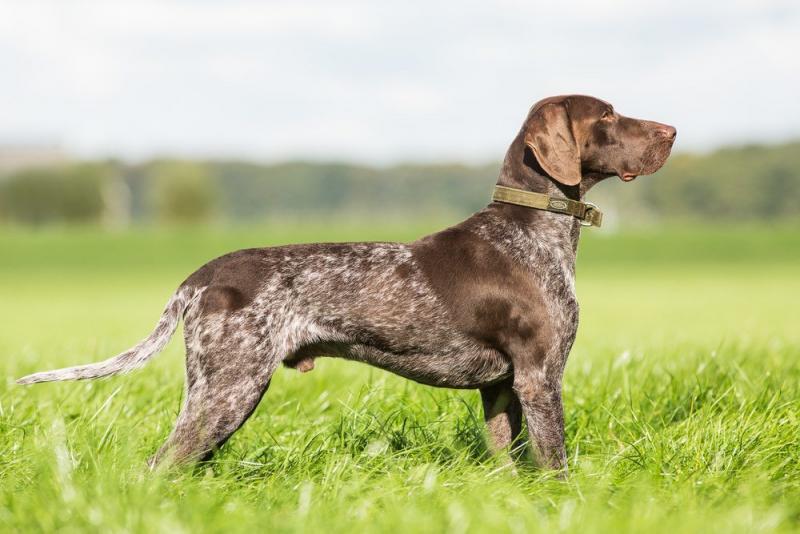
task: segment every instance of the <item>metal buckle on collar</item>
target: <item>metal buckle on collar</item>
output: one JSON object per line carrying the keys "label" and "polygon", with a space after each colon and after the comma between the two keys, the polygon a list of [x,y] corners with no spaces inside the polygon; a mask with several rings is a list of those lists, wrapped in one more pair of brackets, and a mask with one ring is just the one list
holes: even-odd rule
{"label": "metal buckle on collar", "polygon": [[583,217],[579,221],[581,226],[586,227],[595,225],[600,228],[602,219],[602,214],[599,209],[596,205],[590,202],[583,202],[586,206]]}

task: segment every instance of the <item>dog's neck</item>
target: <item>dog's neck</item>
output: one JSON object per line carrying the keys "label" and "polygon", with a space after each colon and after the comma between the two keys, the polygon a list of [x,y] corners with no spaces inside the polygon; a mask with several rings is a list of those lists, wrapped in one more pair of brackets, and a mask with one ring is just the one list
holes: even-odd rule
{"label": "dog's neck", "polygon": [[[587,191],[609,176],[592,173],[584,173],[581,182],[574,186],[565,185],[551,177],[541,166],[525,141],[525,131],[523,128],[514,140],[506,153],[497,183],[499,185],[547,195],[554,197],[582,201]],[[568,244],[572,251],[576,250],[580,231],[579,225],[573,217],[562,214],[545,212],[531,208],[515,206],[496,202],[487,207],[488,211],[525,227],[532,232],[564,237],[562,244]]]}
{"label": "dog's neck", "polygon": [[[524,263],[539,264],[547,257],[560,264],[567,272],[574,272],[574,264],[580,232],[580,221],[569,215],[500,202],[493,202],[465,222],[461,226],[486,238],[498,248]],[[541,167],[524,140],[524,131],[521,131],[507,151],[497,183],[500,185],[548,195],[554,197],[582,201],[584,193],[606,176],[584,175],[581,184],[574,186],[567,186],[553,179]]]}
{"label": "dog's neck", "polygon": [[[488,240],[496,247],[522,263],[533,266],[554,261],[569,273],[574,272],[574,263],[580,230],[579,220],[569,215],[500,202],[494,202],[460,225]],[[500,185],[574,200],[581,200],[581,187],[563,185],[549,177],[540,166],[520,135],[512,144],[507,153],[496,185]]]}

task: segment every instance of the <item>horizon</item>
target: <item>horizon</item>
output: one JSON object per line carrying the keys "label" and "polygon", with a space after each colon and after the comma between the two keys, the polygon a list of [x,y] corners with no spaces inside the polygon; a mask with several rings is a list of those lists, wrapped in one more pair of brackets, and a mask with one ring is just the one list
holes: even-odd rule
{"label": "horizon", "polygon": [[[489,166],[502,163],[504,152],[497,157],[478,160],[462,159],[407,159],[379,162],[355,159],[335,159],[300,155],[278,159],[271,159],[245,155],[240,156],[234,155],[158,153],[139,158],[129,158],[113,155],[99,155],[87,157],[65,151],[59,144],[30,142],[24,143],[8,143],[0,138],[0,170],[4,165],[4,160],[8,154],[17,151],[35,153],[39,151],[49,156],[56,156],[61,159],[25,165],[10,172],[62,163],[66,164],[86,162],[118,162],[125,165],[135,166],[160,161],[189,161],[201,163],[242,163],[263,166],[275,166],[297,164],[320,165],[337,165],[370,168],[378,170],[406,166],[461,166],[472,168]],[[694,150],[686,149],[673,150],[670,159],[682,156],[708,156],[720,151],[733,150],[745,150],[751,148],[779,148],[800,143],[800,136],[774,141],[733,143]]]}

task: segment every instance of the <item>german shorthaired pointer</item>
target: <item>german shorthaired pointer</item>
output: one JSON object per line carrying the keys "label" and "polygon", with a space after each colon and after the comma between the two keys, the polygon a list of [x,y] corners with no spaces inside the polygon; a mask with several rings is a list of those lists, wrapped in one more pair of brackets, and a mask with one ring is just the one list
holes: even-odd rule
{"label": "german shorthaired pointer", "polygon": [[566,470],[561,391],[562,374],[578,327],[578,309],[574,289],[574,265],[581,224],[599,224],[599,211],[580,200],[593,185],[614,174],[626,181],[657,171],[666,161],[676,135],[675,127],[624,117],[604,101],[587,96],[571,95],[545,99],[534,105],[507,152],[492,203],[460,224],[410,243],[307,244],[242,250],[214,259],[189,276],[170,299],[153,333],[135,347],[105,362],[34,374],[19,380],[20,384],[64,380],[91,379],[130,371],[143,365],[166,345],[182,316],[185,322],[186,364],[186,396],[176,427],[150,463],[193,461],[207,457],[244,423],[259,403],[280,363],[304,372],[313,369],[316,357],[334,356],[367,363],[431,386],[480,389],[493,450],[506,449],[518,435],[524,414],[536,461],[544,468]]}

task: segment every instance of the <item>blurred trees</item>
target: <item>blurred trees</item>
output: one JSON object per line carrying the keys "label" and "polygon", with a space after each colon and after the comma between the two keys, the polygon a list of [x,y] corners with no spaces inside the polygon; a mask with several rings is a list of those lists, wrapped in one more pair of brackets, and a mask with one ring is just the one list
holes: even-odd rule
{"label": "blurred trees", "polygon": [[[220,216],[230,220],[256,220],[272,216],[344,215],[395,216],[467,215],[486,205],[500,168],[499,163],[477,166],[450,164],[426,165],[410,164],[379,168],[339,163],[291,162],[269,165],[235,161],[194,161],[160,160],[138,165],[127,165],[116,162],[83,163],[21,172],[0,178],[0,220],[29,224],[101,222],[118,226],[131,219],[135,222],[201,223]],[[724,149],[704,155],[676,154],[656,176],[639,178],[633,185],[614,179],[606,181],[590,193],[589,198],[625,222],[647,219],[699,219],[721,221],[800,219],[800,142],[776,146],[750,146]]]}
{"label": "blurred trees", "polygon": [[0,217],[17,222],[35,225],[50,223],[86,223],[98,221],[102,214],[104,205],[102,194],[103,184],[110,179],[114,171],[110,165],[101,163],[83,163],[44,169],[34,169],[21,172],[0,180]]}
{"label": "blurred trees", "polygon": [[214,215],[218,198],[216,185],[209,172],[207,166],[201,163],[184,161],[159,161],[150,165],[146,173],[149,187],[151,209],[159,221],[170,223],[197,223],[207,221]]}
{"label": "blurred trees", "polygon": [[738,148],[726,148],[705,156],[677,155],[653,181],[648,180],[643,194],[647,202],[664,216],[678,216],[720,219],[725,221],[762,219],[769,220],[800,216],[800,143],[773,147],[750,146]]}

